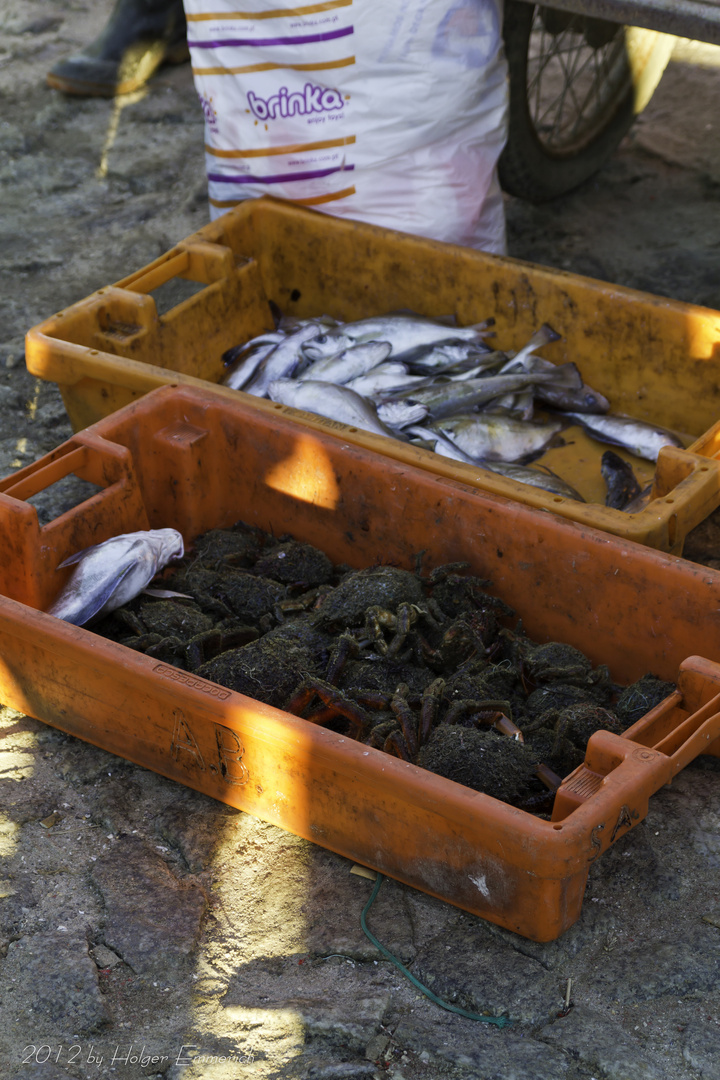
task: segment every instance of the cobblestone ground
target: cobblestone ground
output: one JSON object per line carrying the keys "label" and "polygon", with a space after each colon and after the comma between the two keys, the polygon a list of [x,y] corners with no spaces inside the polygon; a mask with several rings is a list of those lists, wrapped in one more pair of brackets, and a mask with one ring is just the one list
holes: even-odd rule
{"label": "cobblestone ground", "polygon": [[[704,759],[653,798],[647,819],[592,867],[581,920],[555,944],[534,944],[396,883],[386,882],[370,920],[381,939],[436,991],[473,1010],[504,1010],[517,1022],[503,1031],[445,1013],[421,997],[377,954],[360,930],[359,914],[372,886],[350,872],[350,862],[6,709],[0,713],[0,1077],[46,1080],[87,1077],[232,1080],[293,1077],[494,1080],[709,1080],[720,1075],[720,906],[720,771]],[[200,113],[187,66],[161,71],[144,94],[118,101],[68,100],[44,88],[44,73],[54,60],[86,42],[103,26],[109,1],[5,0],[0,13],[0,477],[35,459],[71,434],[57,389],[27,375],[23,360],[23,334],[44,317],[147,262],[207,221]],[[511,254],[719,308],[720,142],[714,111],[720,80],[713,51],[684,48],[647,111],[603,174],[570,197],[544,208],[507,203]],[[38,501],[39,513],[49,520],[78,495],[68,488]],[[573,978],[573,1011],[558,1019],[568,979]]]}

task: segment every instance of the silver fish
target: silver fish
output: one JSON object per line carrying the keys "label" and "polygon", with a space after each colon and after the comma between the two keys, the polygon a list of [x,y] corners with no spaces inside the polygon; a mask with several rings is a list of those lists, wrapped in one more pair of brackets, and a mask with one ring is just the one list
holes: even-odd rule
{"label": "silver fish", "polygon": [[450,417],[432,423],[430,427],[446,436],[475,461],[485,460],[513,462],[544,449],[564,426],[559,422],[550,422],[542,424],[524,423],[505,416],[480,413]]}
{"label": "silver fish", "polygon": [[184,552],[182,535],[175,529],[167,528],[122,534],[76,553],[59,564],[58,569],[77,564],[72,575],[51,606],[47,609],[47,613],[70,623],[81,626],[90,620],[110,613],[128,602],[143,591],[157,573],[172,559],[181,558]]}
{"label": "silver fish", "polygon": [[531,486],[537,487],[550,493],[581,502],[586,501],[580,493],[555,473],[548,469],[544,471],[513,463],[487,460],[476,464],[497,474]]}
{"label": "silver fish", "polygon": [[344,386],[338,386],[333,383],[311,380],[300,382],[290,379],[281,379],[271,382],[269,389],[269,397],[274,401],[296,408],[305,410],[371,432],[397,438],[394,432],[379,419],[374,405],[365,398]]}
{"label": "silver fish", "polygon": [[335,329],[342,325],[332,316],[325,314],[321,316],[315,316],[311,318],[299,318],[295,316],[287,315],[282,315],[277,323],[277,328],[287,334],[295,332],[296,330],[308,325],[315,324],[319,326],[319,332],[323,332],[328,329]]}
{"label": "silver fish", "polygon": [[[220,384],[233,389],[242,389],[255,373],[262,362],[275,349],[277,341],[255,346],[251,351],[245,352],[233,368],[220,380]],[[285,335],[280,335],[281,340]]]}
{"label": "silver fish", "polygon": [[598,415],[567,411],[564,415],[574,420],[599,441],[620,446],[642,458],[652,461],[657,461],[659,451],[663,446],[670,445],[683,448],[684,444],[676,434],[666,429],[620,414]]}
{"label": "silver fish", "polygon": [[413,425],[405,429],[407,433],[431,446],[435,453],[441,456],[473,465],[477,465],[475,461],[441,433],[418,425]]}
{"label": "silver fish", "polygon": [[393,349],[389,342],[370,342],[362,344],[355,344],[336,355],[316,361],[308,366],[300,377],[304,380],[311,379],[345,384],[352,379],[366,374],[387,358]]}
{"label": "silver fish", "polygon": [[610,402],[601,394],[583,382],[582,386],[579,390],[559,389],[549,384],[537,386],[536,398],[542,402],[553,407],[564,411],[571,410],[575,412],[602,414],[607,413],[610,408]]}
{"label": "silver fish", "polygon": [[606,506],[616,509],[623,510],[641,495],[641,489],[631,465],[613,451],[609,450],[603,453],[601,461],[601,473],[606,483],[608,489],[605,501]]}
{"label": "silver fish", "polygon": [[[400,386],[407,386],[408,382],[412,381],[413,376],[408,376],[406,365],[393,361],[387,361],[378,365],[365,375],[353,379],[344,385],[363,395],[370,396],[381,393],[387,394]],[[423,379],[423,376],[416,376],[415,379]]]}
{"label": "silver fish", "polygon": [[421,352],[418,359],[414,352],[397,357],[408,365],[410,371],[414,373],[461,373],[470,369],[479,368],[490,371],[494,369],[499,372],[503,364],[508,361],[508,356],[505,352],[495,351],[477,351],[474,347],[474,343],[467,343],[457,347],[458,350],[465,349],[465,355],[456,355],[456,347],[444,342],[430,351]]}
{"label": "silver fish", "polygon": [[383,340],[391,343],[394,356],[422,346],[428,346],[441,341],[471,341],[480,342],[487,327],[487,322],[469,327],[449,327],[445,324],[418,316],[402,315],[389,315],[378,317],[372,317],[352,323],[343,324],[341,333],[358,341]]}
{"label": "silver fish", "polygon": [[469,362],[475,364],[482,363],[484,358],[489,358],[491,362],[499,362],[498,358],[506,359],[506,354],[493,351],[482,341],[457,342],[449,340],[428,346],[423,346],[404,355],[403,361],[414,367],[427,371],[444,368],[450,364],[463,364]]}
{"label": "silver fish", "polygon": [[560,383],[567,378],[573,381],[579,376],[573,365],[563,365],[554,369],[554,374],[546,373],[528,374],[524,372],[502,376],[490,376],[459,382],[452,381],[438,386],[412,389],[397,397],[425,404],[433,418],[437,419],[475,407],[502,395],[524,389],[530,384],[550,381]]}
{"label": "silver fish", "polygon": [[503,396],[492,400],[482,407],[482,411],[486,413],[503,414],[524,421],[532,420],[534,412],[534,397],[531,389]]}
{"label": "silver fish", "polygon": [[285,378],[294,373],[302,361],[301,345],[318,334],[318,323],[310,323],[286,336],[262,362],[253,377],[244,387],[245,392],[258,397],[266,396],[270,383],[276,379]]}
{"label": "silver fish", "polygon": [[424,420],[428,414],[427,406],[406,401],[400,401],[377,405],[377,414],[380,420],[391,428],[396,429],[402,429],[411,424],[416,424]]}
{"label": "silver fish", "polygon": [[497,363],[493,362],[492,364],[486,363],[477,365],[463,369],[463,365],[455,365],[437,373],[447,376],[455,381],[464,381],[470,379],[481,377],[489,377],[491,373],[500,374]]}
{"label": "silver fish", "polygon": [[[580,378],[580,388],[556,387],[551,384],[538,386],[535,393],[537,399],[558,409],[592,413],[607,413],[610,408],[610,403],[603,395],[590,387]],[[508,362],[502,369],[502,373],[511,373],[522,368],[529,372],[543,371],[551,372],[555,365],[537,356],[532,355],[526,357],[524,361],[518,361],[517,357]]]}
{"label": "silver fish", "polygon": [[236,364],[246,353],[254,350],[255,348],[269,344],[277,344],[285,338],[285,333],[281,331],[275,331],[271,332],[267,331],[241,344],[228,349],[222,356],[223,361],[226,368]]}

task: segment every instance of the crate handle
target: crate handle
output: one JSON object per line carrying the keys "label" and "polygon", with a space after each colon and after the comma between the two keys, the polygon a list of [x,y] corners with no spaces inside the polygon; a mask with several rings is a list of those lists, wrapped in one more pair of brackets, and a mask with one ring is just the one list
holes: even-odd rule
{"label": "crate handle", "polygon": [[190,263],[190,253],[185,250],[169,258],[150,266],[131,279],[126,279],[122,287],[130,291],[145,294],[150,293],[161,286],[188,270]]}
{"label": "crate handle", "polygon": [[88,464],[88,449],[84,444],[70,449],[65,453],[49,461],[45,457],[23,469],[18,480],[18,473],[8,477],[8,486],[0,488],[2,494],[20,501],[25,501]]}
{"label": "crate handle", "polygon": [[[554,822],[561,821],[584,803],[593,800],[597,813],[598,797],[607,801],[608,806],[614,805],[623,786],[629,784],[627,791],[646,800],[674,778],[684,768],[720,737],[720,692],[698,709],[686,716],[672,729],[655,742],[642,742],[632,737],[601,730],[592,735],[588,743],[585,762],[564,779],[556,795],[552,818]],[[604,838],[601,846],[607,846],[615,837]],[[625,824],[631,827],[637,822],[629,817]],[[638,725],[628,730],[639,734]],[[638,768],[644,777],[640,784]],[[675,694],[675,705],[682,695]]]}
{"label": "crate handle", "polygon": [[652,748],[656,751],[669,756],[673,775],[677,774],[706,749],[708,745],[720,736],[720,693],[701,708],[690,715]]}
{"label": "crate handle", "polygon": [[[150,293],[177,277],[184,276],[206,286],[225,281],[238,269],[239,259],[228,246],[207,242],[197,241],[192,243],[185,243],[164,256],[116,284],[117,288],[140,294]],[[252,260],[246,258],[239,261],[247,263]]]}
{"label": "crate handle", "polygon": [[[132,456],[128,448],[83,432],[43,457],[0,482],[0,496],[22,504],[73,473],[102,489],[82,501],[85,508],[98,507],[116,499],[121,491],[123,500],[136,503],[144,521],[146,515],[134,472]],[[44,532],[53,530],[55,521],[42,527]],[[35,510],[27,505],[27,511]]]}

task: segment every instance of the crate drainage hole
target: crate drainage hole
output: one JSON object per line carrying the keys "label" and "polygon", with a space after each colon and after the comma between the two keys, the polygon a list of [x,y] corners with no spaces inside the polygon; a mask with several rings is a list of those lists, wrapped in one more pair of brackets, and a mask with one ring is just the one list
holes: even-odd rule
{"label": "crate drainage hole", "polygon": [[84,502],[103,489],[97,485],[82,479],[73,474],[69,475],[49,486],[42,491],[26,500],[36,509],[40,526],[44,526],[62,514]]}

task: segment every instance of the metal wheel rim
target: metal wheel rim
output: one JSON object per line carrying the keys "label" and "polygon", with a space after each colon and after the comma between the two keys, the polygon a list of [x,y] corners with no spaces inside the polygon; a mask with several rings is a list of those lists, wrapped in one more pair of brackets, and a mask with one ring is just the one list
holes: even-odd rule
{"label": "metal wheel rim", "polygon": [[605,127],[609,118],[633,85],[625,47],[625,28],[619,24],[612,40],[598,48],[588,44],[585,37],[585,16],[570,16],[567,28],[553,34],[546,30],[542,18],[542,9],[538,7],[534,11],[528,47],[527,72],[527,97],[529,113],[536,136],[548,155],[557,158],[572,157],[584,149]]}

